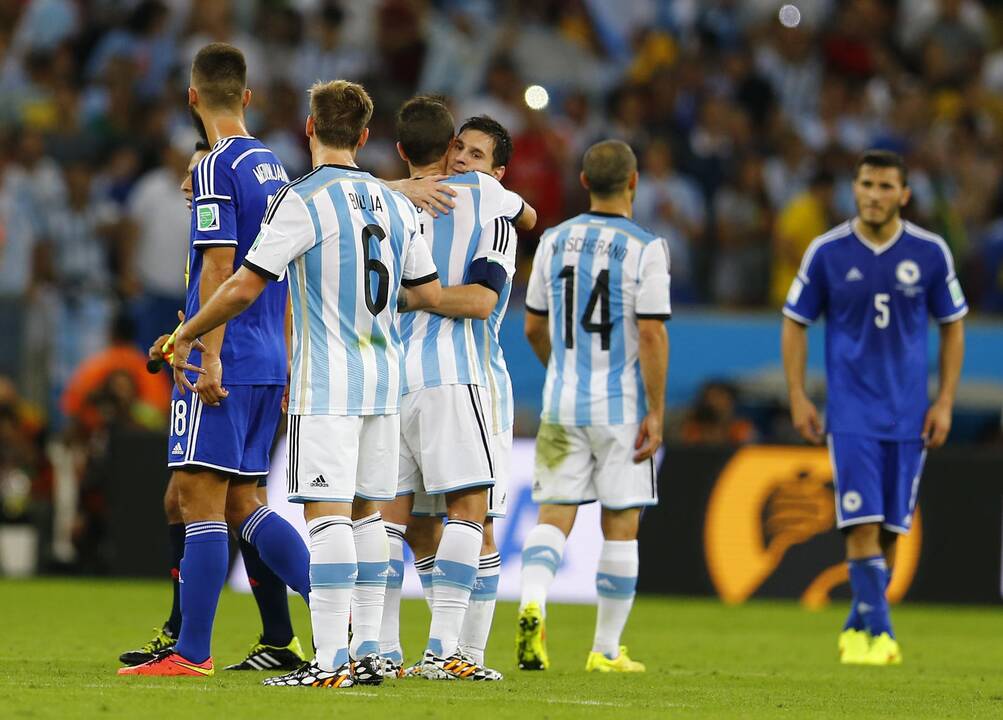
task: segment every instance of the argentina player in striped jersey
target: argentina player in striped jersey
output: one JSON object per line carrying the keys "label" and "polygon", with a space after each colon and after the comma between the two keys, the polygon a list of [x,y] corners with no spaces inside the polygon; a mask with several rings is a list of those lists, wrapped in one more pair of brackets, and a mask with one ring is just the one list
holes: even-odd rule
{"label": "argentina player in striped jersey", "polygon": [[[315,170],[280,190],[269,207],[257,238],[242,267],[178,333],[174,367],[190,367],[185,358],[197,337],[244,311],[288,274],[293,307],[293,351],[289,400],[288,498],[303,505],[310,539],[310,603],[316,653],[314,661],[291,673],[264,681],[271,686],[346,687],[383,681],[378,639],[389,564],[388,543],[379,507],[396,494],[404,349],[396,323],[397,308],[419,309],[435,306],[441,288],[412,203],[354,165],[356,153],[368,141],[373,104],[363,87],[343,80],[316,84],[310,91],[310,114],[305,125]],[[349,644],[348,626],[350,613],[353,633]]]}
{"label": "argentina player in striped jersey", "polygon": [[[181,628],[174,649],[135,667],[120,668],[119,674],[205,677],[214,673],[210,644],[215,611],[228,568],[229,528],[245,540],[276,575],[306,599],[309,592],[309,556],[301,537],[283,518],[260,503],[256,485],[268,473],[271,445],[279,422],[287,369],[285,322],[288,292],[283,284],[270,288],[244,316],[205,335],[194,360],[206,368],[196,376],[175,371],[176,388],[173,397],[167,458],[185,526],[184,552],[180,566]],[[192,64],[188,103],[213,147],[197,165],[192,176],[193,204],[185,315],[190,318],[239,265],[253,243],[269,198],[283,186],[287,178],[277,157],[258,140],[247,135],[243,111],[252,96],[246,86],[246,65],[240,50],[224,43],[213,43],[200,49]],[[302,658],[293,648],[287,648],[294,662]]]}
{"label": "argentina player in striped jersey", "polygon": [[562,558],[565,541],[573,526],[578,505],[596,501],[602,505],[601,527],[604,538],[597,573],[598,614],[593,645],[585,670],[609,672],[640,672],[645,666],[631,659],[619,641],[631,608],[638,575],[637,535],[641,508],[658,502],[654,455],[661,444],[668,355],[668,337],[664,322],[671,316],[668,244],[630,220],[638,175],[635,155],[624,142],[609,140],[594,144],[584,155],[581,182],[590,194],[590,210],[544,233],[536,252],[526,298],[526,335],[537,356],[547,367],[532,496],[540,506],[538,524],[529,532],[524,545],[517,657],[520,668],[541,670],[549,666],[543,631],[546,595]]}
{"label": "argentina player in striped jersey", "polygon": [[[490,315],[514,269],[514,243],[510,243],[510,257],[499,251],[502,240],[482,231],[485,225],[493,232],[495,217],[535,224],[535,212],[488,174],[470,172],[446,178],[446,184],[457,191],[451,215],[423,219],[424,231],[443,284],[467,296],[451,317],[427,312],[402,317],[401,330],[406,349],[406,380],[401,415],[402,432],[399,498],[385,511],[396,563],[402,555],[401,537],[406,530],[433,614],[425,656],[412,670],[430,678],[500,679],[500,674],[459,653],[459,638],[479,569],[489,492],[495,481],[488,413],[486,358],[476,343],[474,328]],[[417,96],[403,105],[397,118],[398,149],[414,177],[443,172],[454,130],[453,118],[440,99]],[[398,623],[399,588],[390,588],[381,641],[389,674],[402,663]],[[444,528],[437,517],[437,503],[443,500],[449,519]],[[497,555],[484,567],[485,575],[497,576]],[[410,518],[412,503],[416,511],[432,518]]]}

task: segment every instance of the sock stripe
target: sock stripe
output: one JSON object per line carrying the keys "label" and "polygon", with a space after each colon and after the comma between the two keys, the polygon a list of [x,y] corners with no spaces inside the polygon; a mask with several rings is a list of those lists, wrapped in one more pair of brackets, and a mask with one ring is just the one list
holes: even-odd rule
{"label": "sock stripe", "polygon": [[475,522],[458,519],[452,519],[447,521],[446,526],[453,525],[465,526],[483,535],[483,526],[480,524]]}
{"label": "sock stripe", "polygon": [[501,558],[499,553],[495,553],[488,555],[480,556],[478,568],[481,570],[496,568],[500,568],[501,562]]}
{"label": "sock stripe", "polygon": [[347,518],[341,517],[324,521],[312,527],[308,528],[309,537],[314,537],[318,534],[327,530],[337,525],[347,525],[351,526],[351,521]]}
{"label": "sock stripe", "polygon": [[378,512],[372,515],[353,522],[353,526],[356,531],[360,530],[368,526],[382,521],[382,515]]}
{"label": "sock stripe", "polygon": [[388,536],[404,541],[404,532],[400,530],[385,523],[385,528]]}
{"label": "sock stripe", "polygon": [[228,534],[228,529],[225,522],[203,521],[205,522],[197,522],[186,525],[185,532],[186,538],[189,537],[211,533],[219,533]]}
{"label": "sock stripe", "polygon": [[273,513],[271,509],[263,505],[253,512],[244,522],[241,529],[241,537],[250,544],[254,545],[254,536],[261,523],[267,516]]}
{"label": "sock stripe", "polygon": [[434,566],[435,560],[435,556],[434,555],[423,558],[414,560],[414,567],[419,573],[424,572],[431,571]]}

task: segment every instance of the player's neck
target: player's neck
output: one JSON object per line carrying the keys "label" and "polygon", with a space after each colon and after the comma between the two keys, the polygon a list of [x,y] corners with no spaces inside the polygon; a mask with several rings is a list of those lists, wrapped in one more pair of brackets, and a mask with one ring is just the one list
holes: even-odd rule
{"label": "player's neck", "polygon": [[870,243],[877,246],[881,246],[890,241],[897,236],[901,228],[901,219],[897,216],[880,226],[877,226],[864,222],[859,216],[853,220],[853,229],[864,239]]}
{"label": "player's neck", "polygon": [[415,178],[426,177],[436,175],[447,174],[445,166],[445,157],[435,162],[424,165],[413,165],[409,163],[409,178]]}
{"label": "player's neck", "polygon": [[318,167],[324,165],[338,165],[352,167],[357,167],[355,156],[355,152],[346,148],[332,148],[319,145],[312,153],[313,167]]}
{"label": "player's neck", "polygon": [[623,216],[629,219],[632,218],[633,209],[631,200],[626,197],[598,198],[594,196],[590,199],[590,212],[597,212]]}
{"label": "player's neck", "polygon": [[246,136],[249,134],[245,125],[242,117],[229,114],[222,114],[218,115],[203,115],[203,122],[206,130],[207,140],[212,147],[221,139],[234,136]]}

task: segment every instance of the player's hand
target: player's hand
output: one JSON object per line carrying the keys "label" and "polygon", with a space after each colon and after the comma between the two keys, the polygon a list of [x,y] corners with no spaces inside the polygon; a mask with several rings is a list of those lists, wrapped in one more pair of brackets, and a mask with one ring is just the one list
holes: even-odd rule
{"label": "player's hand", "polygon": [[193,348],[204,351],[206,347],[197,339],[189,339],[182,330],[176,334],[173,357],[171,362],[173,370],[175,383],[179,391],[183,395],[186,389],[196,392],[196,388],[187,378],[184,371],[190,371],[205,375],[206,370],[187,362]]}
{"label": "player's hand", "polygon": [[[162,335],[156,339],[148,351],[149,358],[153,360],[166,361],[165,355],[170,355],[173,351],[172,333]],[[179,310],[178,315],[180,323],[184,323],[185,316],[183,311]],[[167,352],[163,351],[165,346],[167,346]]]}
{"label": "player's hand", "polygon": [[661,412],[649,412],[641,422],[635,444],[635,452],[633,459],[636,464],[652,458],[662,444],[663,436],[663,418]]}
{"label": "player's hand", "polygon": [[926,448],[939,448],[946,442],[952,423],[952,407],[950,403],[945,401],[937,401],[928,409],[925,419],[923,430],[923,437]]}
{"label": "player's hand", "polygon": [[194,390],[204,404],[214,407],[218,407],[221,401],[227,397],[229,393],[222,385],[222,374],[223,370],[220,358],[216,355],[208,354],[203,351],[202,357],[203,371],[195,383]]}
{"label": "player's hand", "polygon": [[458,192],[441,181],[448,177],[447,175],[435,175],[421,178],[402,180],[398,182],[398,189],[417,207],[430,214],[433,218],[437,218],[439,213],[448,215],[449,209],[455,207],[455,203],[452,199]]}
{"label": "player's hand", "polygon": [[791,416],[794,427],[805,440],[813,444],[822,444],[822,426],[819,413],[816,407],[804,393],[791,395]]}

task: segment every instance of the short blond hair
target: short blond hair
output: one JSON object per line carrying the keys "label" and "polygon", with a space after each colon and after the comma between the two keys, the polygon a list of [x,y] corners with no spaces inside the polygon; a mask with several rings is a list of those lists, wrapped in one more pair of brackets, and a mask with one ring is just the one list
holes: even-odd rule
{"label": "short blond hair", "polygon": [[322,144],[331,148],[346,149],[354,149],[363,131],[367,126],[372,116],[374,107],[370,97],[362,85],[344,80],[335,80],[326,82],[317,82],[309,89],[310,103],[310,113],[314,120],[315,134]]}

